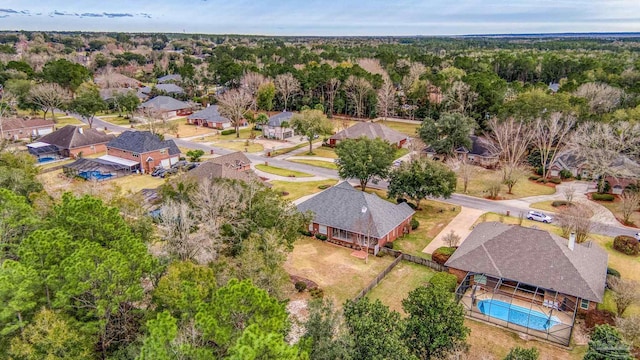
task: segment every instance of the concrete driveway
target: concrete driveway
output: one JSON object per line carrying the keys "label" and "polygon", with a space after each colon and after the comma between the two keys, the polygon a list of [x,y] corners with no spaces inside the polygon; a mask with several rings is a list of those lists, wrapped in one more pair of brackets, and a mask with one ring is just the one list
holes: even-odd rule
{"label": "concrete driveway", "polygon": [[465,240],[472,230],[472,226],[481,215],[487,211],[466,207],[462,207],[460,213],[444,228],[441,231],[429,244],[422,252],[430,254],[434,252],[438,248],[444,246],[449,246],[444,243],[443,238],[452,231],[460,237],[460,243]]}

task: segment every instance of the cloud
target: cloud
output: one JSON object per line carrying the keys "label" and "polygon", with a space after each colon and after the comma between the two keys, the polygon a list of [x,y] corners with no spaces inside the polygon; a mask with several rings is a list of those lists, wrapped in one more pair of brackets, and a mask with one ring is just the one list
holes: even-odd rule
{"label": "cloud", "polygon": [[103,14],[95,13],[83,13],[79,15],[82,17],[101,17],[105,16]]}
{"label": "cloud", "polygon": [[132,17],[135,15],[128,13],[106,13],[105,11],[104,16],[105,16],[109,18],[117,18],[128,17]]}
{"label": "cloud", "polygon": [[7,18],[11,15],[0,15],[0,18]]}
{"label": "cloud", "polygon": [[0,9],[0,12],[3,13],[18,14],[19,12],[19,11],[12,9]]}

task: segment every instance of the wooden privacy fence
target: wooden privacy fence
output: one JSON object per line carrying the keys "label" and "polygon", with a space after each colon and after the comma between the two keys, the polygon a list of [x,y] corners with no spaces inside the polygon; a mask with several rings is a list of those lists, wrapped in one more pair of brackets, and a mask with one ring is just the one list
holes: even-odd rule
{"label": "wooden privacy fence", "polygon": [[448,268],[439,264],[434,261],[403,253],[399,251],[383,247],[379,250],[383,253],[392,255],[396,258],[391,264],[380,273],[363,289],[355,296],[354,300],[357,300],[365,296],[376,286],[381,282],[388,273],[392,271],[394,267],[404,260],[424,266],[426,266],[436,271],[448,271]]}

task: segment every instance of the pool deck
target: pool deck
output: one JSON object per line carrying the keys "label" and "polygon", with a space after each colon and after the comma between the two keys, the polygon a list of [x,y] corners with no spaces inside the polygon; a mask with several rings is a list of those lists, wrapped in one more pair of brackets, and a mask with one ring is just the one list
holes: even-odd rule
{"label": "pool deck", "polygon": [[[542,306],[516,298],[497,293],[495,294],[479,288],[475,293],[476,299],[476,303],[472,305],[471,292],[470,288],[459,301],[464,305],[466,315],[472,318],[481,320],[502,326],[520,333],[531,335],[564,345],[568,345],[570,338],[573,325],[573,312],[562,311]],[[529,328],[484,314],[478,309],[477,305],[478,301],[491,299],[515,305],[542,313],[547,317],[550,315],[556,317],[560,320],[560,324],[555,325],[546,331],[542,331]]]}

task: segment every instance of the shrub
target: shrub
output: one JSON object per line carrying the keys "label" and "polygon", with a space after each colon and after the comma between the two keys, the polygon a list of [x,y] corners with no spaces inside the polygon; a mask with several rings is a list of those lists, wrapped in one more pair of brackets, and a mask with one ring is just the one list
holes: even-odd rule
{"label": "shrub", "polygon": [[325,185],[319,185],[318,188],[322,190],[329,188],[332,185],[323,184]]}
{"label": "shrub", "polygon": [[614,195],[608,194],[593,193],[592,195],[592,199],[595,201],[612,201],[615,199]]}
{"label": "shrub", "polygon": [[507,355],[503,360],[537,360],[539,357],[539,353],[538,349],[534,347],[528,348],[515,347],[510,349],[510,351]]}
{"label": "shrub", "polygon": [[550,182],[554,184],[560,184],[562,183],[562,179],[557,177],[553,177],[549,179],[549,183]]}
{"label": "shrub", "polygon": [[412,218],[410,222],[411,228],[412,230],[416,230],[419,226],[419,221],[414,218]]}
{"label": "shrub", "polygon": [[455,248],[445,247],[440,247],[433,252],[432,257],[433,261],[442,265],[448,260],[455,251]]}
{"label": "shrub", "polygon": [[307,284],[303,281],[297,281],[294,286],[295,286],[295,288],[298,292],[302,292],[307,288]]}
{"label": "shrub", "polygon": [[322,234],[319,234],[319,233],[315,235],[316,238],[320,240],[325,241],[327,240],[327,236]]}
{"label": "shrub", "polygon": [[318,288],[311,289],[309,292],[312,298],[317,299],[323,298],[324,294],[324,293],[322,289],[318,287]]}
{"label": "shrub", "polygon": [[445,272],[439,272],[432,276],[429,282],[432,286],[440,287],[446,289],[450,292],[454,292],[456,288],[457,284],[457,279],[455,275]]}
{"label": "shrub", "polygon": [[393,249],[394,247],[393,242],[388,242],[386,243],[385,243],[384,247],[386,248]]}
{"label": "shrub", "polygon": [[564,169],[562,170],[561,170],[559,174],[561,179],[568,179],[572,178],[573,175],[572,175],[571,171]]}
{"label": "shrub", "polygon": [[599,310],[595,309],[597,310],[592,310],[588,311],[585,317],[585,326],[589,329],[591,329],[598,325],[606,324],[614,326],[615,324],[615,314],[607,310]]}
{"label": "shrub", "polygon": [[551,203],[552,206],[555,207],[565,206],[569,205],[569,203],[568,201],[560,200],[556,200]]}
{"label": "shrub", "polygon": [[309,237],[313,235],[310,231],[304,229],[299,231],[301,234]]}
{"label": "shrub", "polygon": [[401,197],[400,197],[396,199],[397,204],[404,203],[402,202],[407,202],[407,200]]}
{"label": "shrub", "polygon": [[607,275],[613,276],[619,278],[621,277],[621,275],[616,269],[608,267],[607,270]]}
{"label": "shrub", "polygon": [[532,175],[528,177],[529,180],[536,181],[540,179],[541,177],[537,175]]}
{"label": "shrub", "polygon": [[640,243],[634,237],[630,236],[623,235],[619,235],[614,238],[613,247],[614,249],[627,255],[635,256],[640,253]]}
{"label": "shrub", "polygon": [[228,130],[224,130],[219,133],[222,135],[228,135],[236,133],[234,129],[226,129]]}
{"label": "shrub", "polygon": [[410,206],[413,210],[417,210],[417,209],[416,205],[410,202],[406,201],[405,201],[409,207]]}
{"label": "shrub", "polygon": [[281,193],[282,196],[288,196],[289,194],[289,192],[283,191]]}

